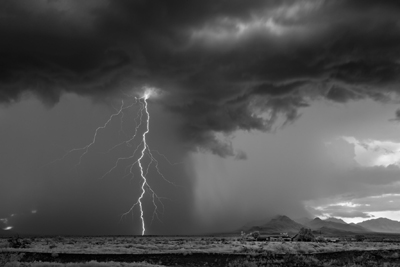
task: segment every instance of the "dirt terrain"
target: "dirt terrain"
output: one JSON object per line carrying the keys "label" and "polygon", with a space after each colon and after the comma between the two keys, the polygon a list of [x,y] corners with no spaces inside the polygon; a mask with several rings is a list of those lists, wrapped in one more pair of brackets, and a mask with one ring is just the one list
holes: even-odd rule
{"label": "dirt terrain", "polygon": [[[105,266],[95,264],[110,263],[110,266],[129,266],[121,263],[148,263],[134,266],[387,266],[400,266],[400,242],[347,242],[327,243],[305,242],[264,242],[243,240],[237,237],[33,237],[35,238],[0,239],[0,265],[11,266]],[[82,265],[90,261],[92,265]],[[47,265],[43,263],[53,263],[53,265]]]}

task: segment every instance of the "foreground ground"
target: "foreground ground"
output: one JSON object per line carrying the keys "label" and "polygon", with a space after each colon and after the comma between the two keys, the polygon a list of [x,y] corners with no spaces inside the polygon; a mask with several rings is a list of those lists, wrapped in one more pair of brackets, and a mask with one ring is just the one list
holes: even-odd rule
{"label": "foreground ground", "polygon": [[305,242],[269,242],[245,241],[235,237],[34,237],[36,238],[0,239],[0,266],[66,266],[70,267],[81,266],[387,266],[400,266],[400,242],[349,242],[327,243]]}

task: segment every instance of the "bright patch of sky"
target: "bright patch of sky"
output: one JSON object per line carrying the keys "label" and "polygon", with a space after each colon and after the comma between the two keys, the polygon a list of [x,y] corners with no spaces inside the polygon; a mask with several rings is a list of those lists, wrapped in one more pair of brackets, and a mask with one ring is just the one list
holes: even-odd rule
{"label": "bright patch of sky", "polygon": [[[313,206],[316,202],[312,201],[308,202],[309,207],[311,212],[322,218],[334,217],[342,219],[348,223],[357,223],[365,220],[374,219],[381,217],[383,217],[394,220],[400,221],[400,194],[396,193],[386,193],[388,194],[375,195],[356,198],[346,202],[337,202],[333,199],[322,200],[325,204],[318,206]],[[340,200],[340,196],[335,198]]]}
{"label": "bright patch of sky", "polygon": [[[391,119],[396,105],[379,105],[369,102],[359,101],[348,105],[331,105],[327,108],[320,107],[320,112],[324,114],[325,121],[314,118],[317,125],[321,125],[321,130],[314,129],[315,133],[323,139],[322,143],[326,154],[320,154],[320,164],[330,163],[323,173],[319,173],[319,178],[314,177],[314,183],[322,183],[318,186],[319,194],[307,201],[303,201],[311,216],[317,216],[322,218],[333,217],[340,218],[349,223],[355,223],[374,218],[383,217],[400,221],[400,177],[400,141],[398,137],[399,124]],[[313,114],[306,111],[300,121]],[[314,169],[319,168],[316,160],[316,165]],[[315,142],[309,148],[316,146]],[[304,156],[309,155],[309,150]],[[343,108],[339,112],[338,107]],[[331,128],[330,124],[336,126]],[[328,188],[332,190],[324,190]]]}
{"label": "bright patch of sky", "polygon": [[386,167],[390,165],[399,165],[400,159],[400,143],[392,141],[386,140],[375,140],[371,139],[361,140],[351,136],[343,136],[342,138],[349,143],[354,145],[355,159],[359,165],[368,167],[377,166],[382,166]]}
{"label": "bright patch of sky", "polygon": [[368,214],[372,217],[370,218],[354,217],[355,218],[336,217],[342,219],[347,223],[358,223],[362,222],[366,220],[382,218],[386,218],[391,220],[400,221],[400,211],[382,211],[378,212],[371,212]]}
{"label": "bright patch of sky", "polygon": [[[197,154],[192,157],[198,177],[195,196],[197,207],[202,218],[221,218],[222,224],[226,226],[225,218],[231,217],[231,221],[240,221],[242,217],[244,224],[246,218],[262,219],[268,214],[283,214],[294,218],[305,209],[313,216],[326,217],[339,217],[348,222],[372,219],[375,213],[390,209],[394,213],[387,218],[398,219],[396,213],[400,206],[400,185],[395,184],[400,176],[400,169],[396,166],[384,167],[394,162],[393,158],[382,163],[381,155],[386,155],[387,150],[396,151],[400,146],[400,142],[396,140],[399,124],[389,121],[397,107],[393,105],[381,105],[368,100],[355,102],[348,106],[340,104],[315,101],[310,107],[302,109],[302,116],[292,124],[283,126],[279,123],[274,131],[268,133],[239,131],[233,134],[227,139],[234,149],[243,150],[247,155],[247,159],[240,161],[229,158],[224,159],[208,154]],[[364,161],[359,160],[362,150],[355,151],[355,143],[365,150]],[[363,148],[361,142],[368,144],[370,151]],[[217,138],[222,141],[228,137],[221,135]],[[294,204],[304,203],[303,207]]]}
{"label": "bright patch of sky", "polygon": [[338,205],[336,206],[349,207],[357,207],[361,206],[360,204],[356,204],[351,202],[342,202],[340,203],[336,203],[328,205],[330,206],[334,206]]}

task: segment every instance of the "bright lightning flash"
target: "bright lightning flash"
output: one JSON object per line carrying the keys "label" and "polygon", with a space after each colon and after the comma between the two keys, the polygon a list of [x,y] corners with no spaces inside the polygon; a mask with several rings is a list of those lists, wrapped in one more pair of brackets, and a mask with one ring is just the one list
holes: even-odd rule
{"label": "bright lightning flash", "polygon": [[[62,158],[55,160],[56,161],[64,159],[69,154],[76,151],[83,151],[79,158],[79,161],[77,165],[80,165],[84,156],[88,153],[91,146],[95,145],[97,136],[99,131],[105,129],[114,117],[121,115],[121,132],[122,130],[122,120],[125,110],[131,107],[136,103],[140,104],[140,108],[137,116],[135,120],[136,123],[135,131],[131,138],[116,145],[109,149],[108,152],[122,145],[132,146],[131,142],[135,140],[139,129],[143,122],[143,110],[145,114],[145,119],[146,129],[142,134],[141,142],[136,147],[131,155],[127,157],[121,157],[117,159],[114,166],[102,176],[104,177],[111,173],[118,165],[121,160],[133,160],[139,147],[142,147],[139,158],[132,163],[128,165],[129,171],[127,175],[131,175],[133,178],[133,168],[136,164],[139,166],[140,174],[142,180],[141,187],[141,193],[137,200],[123,216],[133,211],[136,206],[139,206],[141,223],[142,229],[141,234],[144,235],[146,230],[144,214],[143,199],[146,193],[146,187],[151,194],[154,210],[151,222],[153,222],[155,217],[161,221],[158,215],[158,207],[157,203],[161,204],[164,212],[164,205],[162,201],[163,198],[158,196],[148,183],[147,175],[150,167],[154,162],[156,171],[164,180],[172,185],[178,186],[165,178],[158,166],[158,162],[154,156],[147,142],[146,137],[150,130],[150,114],[148,110],[148,104],[147,100],[151,97],[157,96],[157,90],[154,88],[150,88],[146,87],[143,94],[140,98],[135,97],[135,103],[129,105],[125,106],[123,100],[119,109],[113,114],[109,118],[104,125],[97,128],[91,142],[87,145],[81,148],[75,148],[68,151]],[[145,156],[149,156],[150,162],[147,166],[144,165],[143,160]],[[166,159],[171,164],[165,156],[156,150],[152,150]],[[140,120],[138,124],[136,120]]]}
{"label": "bright lightning flash", "polygon": [[142,187],[141,185],[142,192],[139,198],[138,199],[137,203],[139,203],[141,216],[140,214],[140,216],[142,224],[142,235],[144,235],[145,231],[144,213],[143,210],[142,200],[145,193],[145,187],[147,183],[147,180],[144,174],[142,163],[142,160],[145,154],[146,150],[149,150],[146,140],[146,135],[149,131],[149,127],[150,115],[148,111],[147,104],[147,100],[151,95],[152,91],[146,91],[143,97],[142,98],[144,102],[144,108],[147,115],[146,126],[146,131],[144,132],[142,137],[143,147],[141,154],[141,155],[138,160],[138,164],[140,169],[141,176],[143,180]]}

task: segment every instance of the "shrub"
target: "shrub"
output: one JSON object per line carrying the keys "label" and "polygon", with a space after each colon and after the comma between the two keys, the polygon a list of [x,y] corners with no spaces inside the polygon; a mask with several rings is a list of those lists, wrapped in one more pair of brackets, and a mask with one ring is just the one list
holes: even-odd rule
{"label": "shrub", "polygon": [[364,235],[355,235],[355,238],[357,242],[361,242],[364,241],[365,237]]}
{"label": "shrub", "polygon": [[315,238],[313,234],[312,233],[311,229],[303,228],[301,228],[297,235],[293,238],[293,241],[303,241],[308,242],[315,241]]}
{"label": "shrub", "polygon": [[399,258],[399,254],[396,252],[395,252],[389,257],[393,259],[398,259]]}
{"label": "shrub", "polygon": [[23,258],[24,254],[25,253],[4,253],[0,254],[0,266],[4,266],[8,263],[13,263],[18,262]]}
{"label": "shrub", "polygon": [[254,231],[256,232],[252,232],[251,234],[254,238],[256,240],[259,238],[260,234],[260,232],[258,231]]}
{"label": "shrub", "polygon": [[12,248],[28,248],[31,243],[29,240],[25,240],[21,238],[17,235],[17,236],[10,237],[8,240],[8,246]]}

